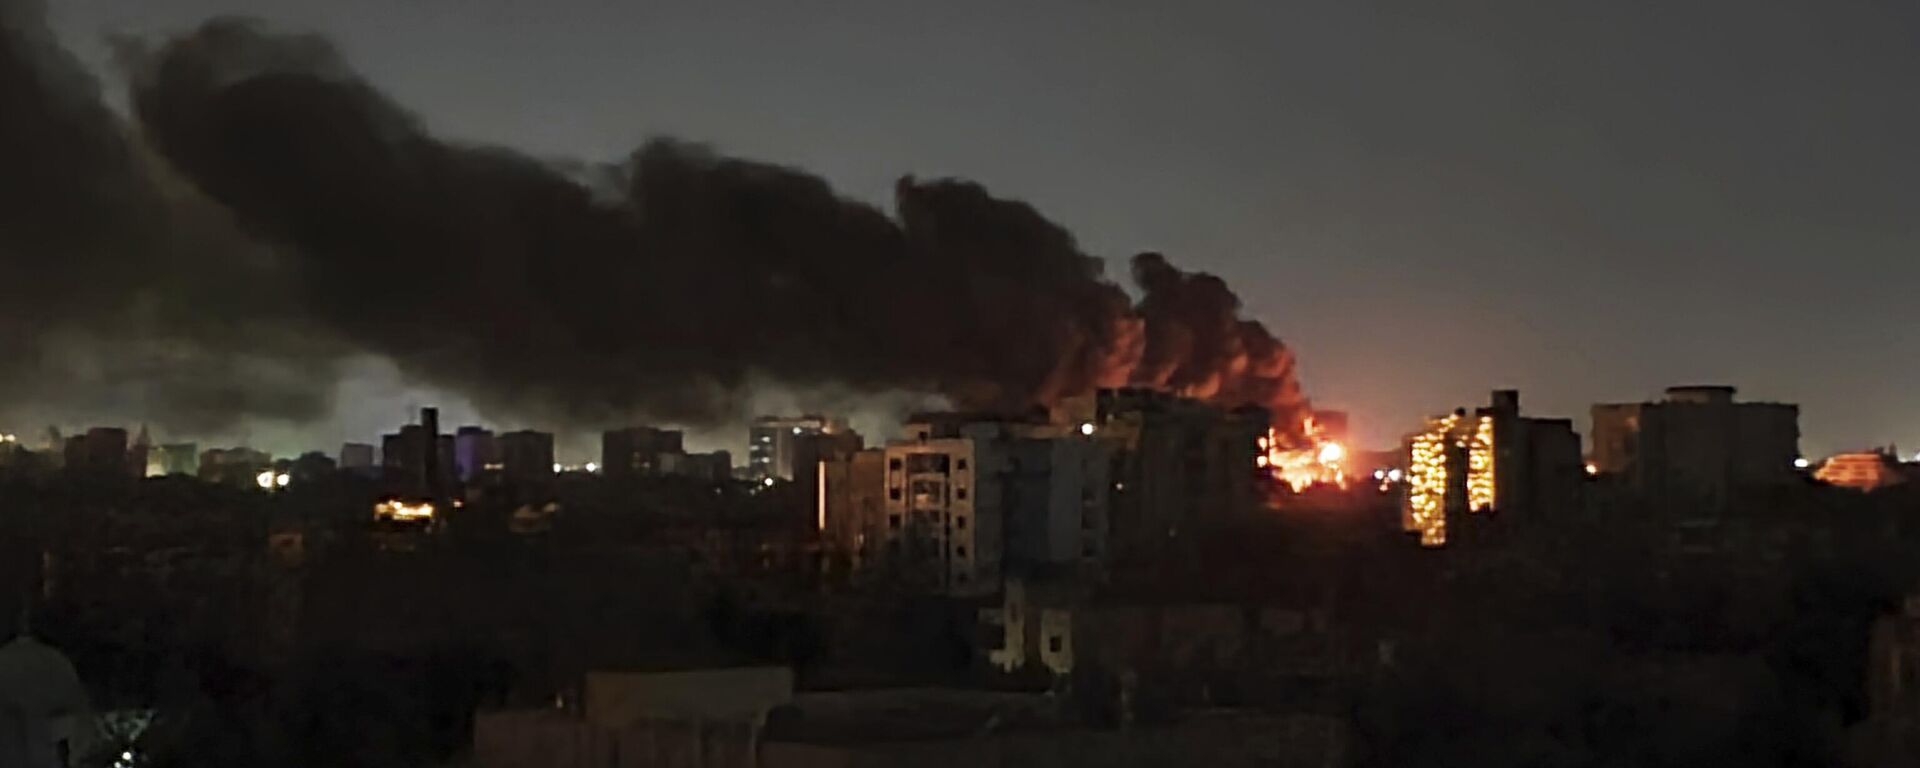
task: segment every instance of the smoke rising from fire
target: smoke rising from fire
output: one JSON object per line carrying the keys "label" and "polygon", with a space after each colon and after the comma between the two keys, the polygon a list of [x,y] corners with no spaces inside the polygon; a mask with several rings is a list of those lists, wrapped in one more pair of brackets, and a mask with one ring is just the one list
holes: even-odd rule
{"label": "smoke rising from fire", "polygon": [[47,31],[38,4],[0,0],[0,363],[0,411],[20,419],[29,407],[33,414],[150,411],[182,430],[219,429],[245,413],[268,413],[294,421],[324,414],[333,360],[338,351],[304,328],[303,318],[283,312],[269,253],[234,231],[227,213],[173,174],[102,101],[97,82]]}
{"label": "smoke rising from fire", "polygon": [[[1290,414],[1303,406],[1289,350],[1260,324],[1241,317],[1238,299],[1218,277],[1182,271],[1155,253],[1133,259],[1137,303],[1063,229],[1024,203],[998,198],[969,181],[902,178],[890,213],[840,196],[820,178],[792,168],[728,157],[694,143],[654,139],[618,163],[562,167],[507,150],[442,140],[350,68],[323,38],[268,33],[250,22],[222,19],[129,57],[135,127],[121,130],[88,85],[19,95],[8,82],[6,113],[55,120],[80,112],[91,133],[45,128],[28,160],[45,165],[28,179],[80,171],[89,183],[137,190],[135,212],[87,210],[102,200],[82,188],[59,198],[70,209],[39,221],[125,220],[123,241],[97,245],[87,228],[0,239],[0,269],[24,273],[23,290],[52,301],[153,307],[152,329],[179,349],[180,374],[148,365],[152,379],[194,381],[207,359],[229,361],[223,387],[153,388],[156,409],[219,399],[220,388],[259,394],[224,402],[268,417],[308,418],[327,404],[330,368],[351,352],[387,356],[410,377],[466,395],[484,412],[586,425],[644,418],[700,423],[736,417],[755,383],[934,393],[968,408],[1019,408],[1110,385],[1151,385],[1231,404],[1256,403]],[[64,260],[111,251],[105,262],[150,264],[95,285]],[[0,345],[45,343],[8,309]],[[9,34],[0,77],[34,69],[12,61],[25,36]],[[84,335],[118,346],[130,336],[91,326]],[[174,174],[188,187],[170,197],[156,181]],[[36,192],[3,180],[7,202]]]}

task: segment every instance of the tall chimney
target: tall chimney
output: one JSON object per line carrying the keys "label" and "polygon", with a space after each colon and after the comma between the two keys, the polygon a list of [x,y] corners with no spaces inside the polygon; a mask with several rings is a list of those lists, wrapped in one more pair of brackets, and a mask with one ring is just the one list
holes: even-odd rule
{"label": "tall chimney", "polygon": [[422,407],[421,412],[422,431],[425,433],[423,462],[424,489],[429,497],[437,503],[441,500],[442,494],[438,451],[439,435],[437,407]]}

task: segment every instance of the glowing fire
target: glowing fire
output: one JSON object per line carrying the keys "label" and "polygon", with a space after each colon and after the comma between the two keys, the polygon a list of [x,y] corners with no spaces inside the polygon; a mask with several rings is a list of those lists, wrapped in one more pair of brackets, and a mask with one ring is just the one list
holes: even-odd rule
{"label": "glowing fire", "polygon": [[1310,417],[1306,417],[1300,433],[1303,437],[1298,445],[1287,443],[1276,430],[1270,429],[1266,437],[1258,441],[1263,453],[1256,457],[1256,466],[1268,469],[1275,479],[1285,484],[1296,493],[1318,484],[1346,489],[1348,476],[1344,463],[1347,457],[1345,446],[1327,436],[1325,428]]}
{"label": "glowing fire", "polygon": [[410,503],[399,499],[388,499],[376,503],[374,507],[375,519],[399,522],[429,522],[433,520],[435,513],[434,505],[429,502]]}

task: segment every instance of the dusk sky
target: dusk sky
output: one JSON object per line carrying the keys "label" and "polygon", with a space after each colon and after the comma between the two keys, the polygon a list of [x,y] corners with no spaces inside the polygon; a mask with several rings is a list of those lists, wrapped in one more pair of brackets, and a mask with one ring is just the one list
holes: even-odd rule
{"label": "dusk sky", "polygon": [[[1585,419],[1590,402],[1646,399],[1672,383],[1733,383],[1745,398],[1797,402],[1808,455],[1894,442],[1920,450],[1920,337],[1914,322],[1920,258],[1920,5],[1902,2],[1500,2],[701,3],[307,0],[52,0],[52,26],[90,64],[107,69],[106,33],[169,34],[226,12],[256,16],[276,29],[317,31],[333,39],[352,64],[445,137],[510,146],[553,159],[617,160],[650,136],[671,135],[822,174],[845,194],[886,206],[898,175],[965,177],[1032,204],[1076,234],[1124,282],[1125,258],[1150,249],[1226,278],[1256,316],[1296,349],[1306,390],[1318,405],[1351,409],[1361,443],[1390,446],[1425,414],[1482,403],[1492,387],[1519,387],[1528,412]],[[362,412],[310,433],[321,448],[396,423],[403,401],[434,397],[389,380],[339,404]]]}

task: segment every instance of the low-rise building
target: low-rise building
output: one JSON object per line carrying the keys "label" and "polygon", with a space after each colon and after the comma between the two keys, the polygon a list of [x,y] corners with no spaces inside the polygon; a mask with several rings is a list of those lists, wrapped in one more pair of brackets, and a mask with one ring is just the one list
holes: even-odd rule
{"label": "low-rise building", "polygon": [[1862,451],[1836,454],[1823,461],[1814,471],[1814,478],[1828,484],[1863,491],[1871,491],[1905,482],[1906,477],[1897,458],[1888,452],[1878,451]]}

